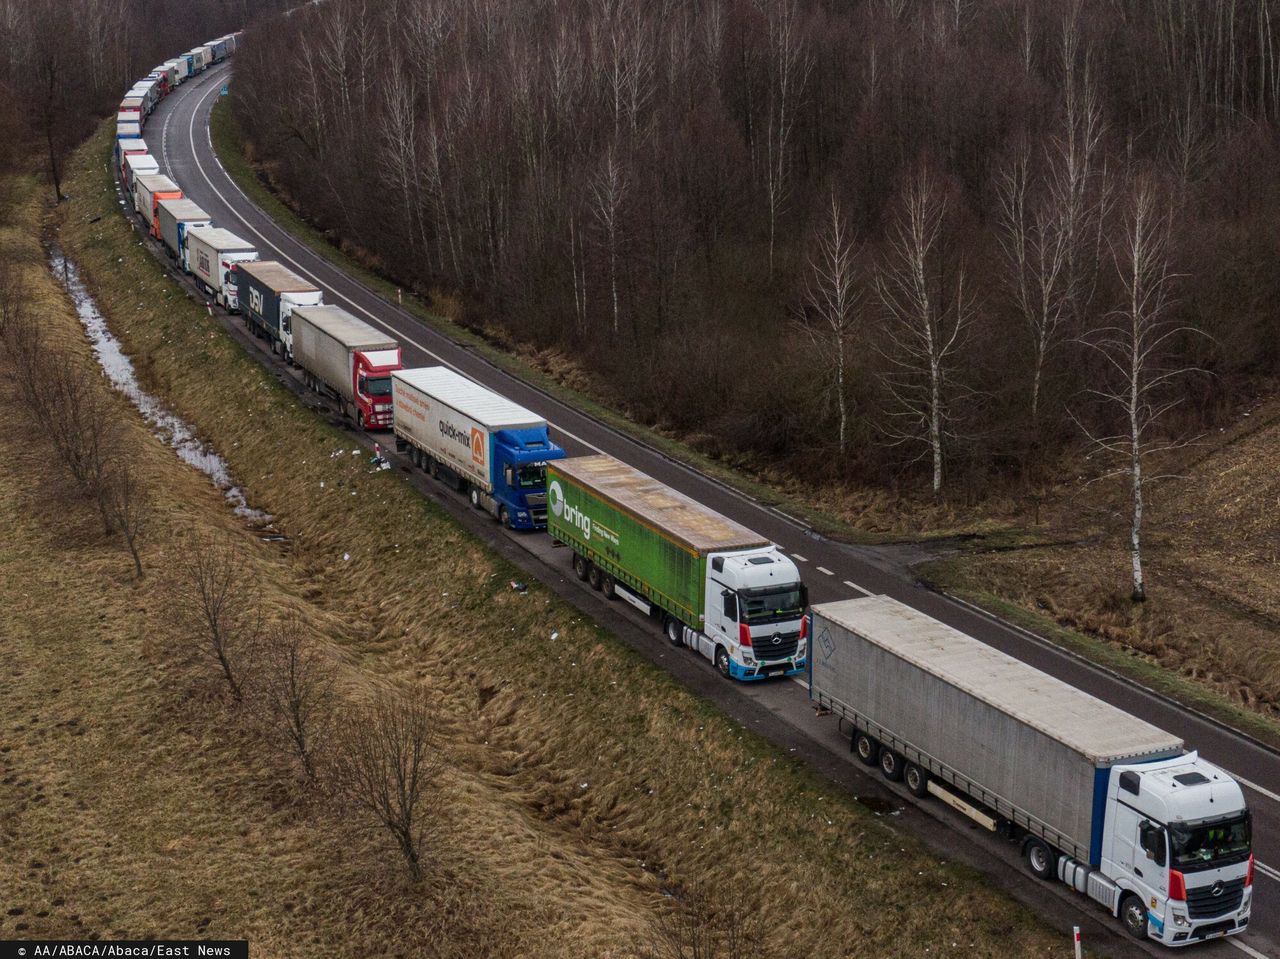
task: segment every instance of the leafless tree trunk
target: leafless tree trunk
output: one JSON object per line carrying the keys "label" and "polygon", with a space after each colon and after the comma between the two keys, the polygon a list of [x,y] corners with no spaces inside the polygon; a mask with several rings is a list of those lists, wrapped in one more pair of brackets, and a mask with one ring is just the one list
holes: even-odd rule
{"label": "leafless tree trunk", "polygon": [[604,234],[606,250],[609,265],[613,334],[618,335],[620,328],[619,275],[618,263],[623,235],[621,219],[629,188],[628,178],[618,158],[616,149],[611,147],[606,154],[603,165],[592,183],[593,213]]}
{"label": "leafless tree trunk", "polygon": [[802,94],[813,64],[806,50],[801,28],[797,0],[756,0],[765,15],[768,28],[768,61],[771,74],[766,129],[766,193],[769,225],[768,268],[771,276],[774,268],[777,220],[790,194],[791,140],[795,122],[796,102]]}
{"label": "leafless tree trunk", "polygon": [[838,419],[838,438],[840,455],[848,453],[849,413],[847,381],[850,346],[861,325],[862,294],[857,263],[859,252],[833,190],[830,196],[825,220],[815,239],[814,250],[809,259],[809,274],[800,315],[801,328],[818,346],[821,354],[831,365]]}
{"label": "leafless tree trunk", "polygon": [[182,642],[198,654],[217,663],[236,701],[243,699],[245,683],[244,671],[262,632],[263,616],[251,569],[230,538],[193,543],[175,562],[172,609]]}
{"label": "leafless tree trunk", "polygon": [[298,761],[307,780],[312,783],[317,779],[320,758],[328,747],[337,719],[336,671],[331,660],[320,651],[310,639],[303,624],[291,618],[269,630],[265,639],[262,674],[259,678],[257,697],[272,735]]}
{"label": "leafless tree trunk", "polygon": [[338,760],[338,784],[351,803],[371,816],[377,824],[392,835],[414,881],[421,880],[426,829],[420,806],[429,789],[435,785],[442,765],[433,739],[434,722],[424,702],[419,697],[405,698],[386,692],[368,706],[356,710],[347,719]]}
{"label": "leafless tree trunk", "polygon": [[881,350],[891,369],[881,377],[897,411],[884,431],[892,444],[922,444],[932,463],[932,489],[935,496],[942,492],[944,469],[944,443],[951,437],[949,408],[952,366],[973,318],[975,305],[962,263],[952,270],[949,282],[938,262],[947,204],[942,188],[923,165],[907,184],[899,204],[899,212],[888,233],[888,252],[876,273],[874,285],[884,311],[887,346]]}
{"label": "leafless tree trunk", "polygon": [[1165,477],[1151,475],[1145,466],[1151,458],[1186,445],[1186,439],[1160,437],[1157,431],[1164,416],[1184,399],[1170,388],[1173,382],[1193,372],[1193,368],[1163,365],[1173,339],[1200,331],[1175,323],[1168,315],[1176,276],[1172,269],[1169,252],[1173,210],[1151,177],[1139,174],[1129,188],[1122,232],[1114,248],[1115,266],[1124,296],[1123,303],[1109,315],[1114,322],[1096,330],[1084,341],[1101,357],[1112,384],[1088,392],[1123,417],[1123,431],[1105,437],[1085,429],[1095,452],[1118,461],[1117,467],[1105,476],[1125,475],[1130,498],[1129,546],[1133,602],[1146,600],[1143,557],[1144,492],[1150,484]]}
{"label": "leafless tree trunk", "polygon": [[99,502],[106,523],[121,534],[133,559],[137,578],[142,579],[143,571],[140,555],[140,541],[145,536],[152,514],[153,503],[149,489],[134,460],[127,456],[120,456],[111,466],[102,479],[103,487]]}

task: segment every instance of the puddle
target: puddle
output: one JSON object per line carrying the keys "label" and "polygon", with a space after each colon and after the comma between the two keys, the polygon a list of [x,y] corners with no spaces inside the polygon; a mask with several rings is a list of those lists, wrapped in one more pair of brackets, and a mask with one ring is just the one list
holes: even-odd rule
{"label": "puddle", "polygon": [[242,489],[234,484],[225,460],[196,436],[190,426],[170,411],[155,397],[140,388],[132,362],[108,327],[106,322],[81,280],[77,267],[55,246],[51,248],[49,267],[71,297],[98,362],[115,388],[131,401],[155,431],[155,435],[173,449],[181,460],[208,476],[215,487],[221,491],[235,514],[254,526],[265,527],[272,523],[273,516],[249,505]]}

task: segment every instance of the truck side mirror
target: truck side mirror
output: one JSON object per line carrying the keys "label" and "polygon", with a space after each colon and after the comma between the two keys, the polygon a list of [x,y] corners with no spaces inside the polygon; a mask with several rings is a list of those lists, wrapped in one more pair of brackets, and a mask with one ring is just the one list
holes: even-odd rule
{"label": "truck side mirror", "polygon": [[1165,866],[1165,837],[1163,829],[1148,821],[1141,824],[1139,828],[1139,839],[1141,847],[1148,859],[1159,866]]}

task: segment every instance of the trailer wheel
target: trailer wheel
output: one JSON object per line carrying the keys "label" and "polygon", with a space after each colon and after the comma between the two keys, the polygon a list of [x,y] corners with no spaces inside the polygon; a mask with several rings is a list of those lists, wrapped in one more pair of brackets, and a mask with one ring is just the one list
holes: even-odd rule
{"label": "trailer wheel", "polygon": [[900,781],[903,777],[903,760],[897,753],[892,750],[882,747],[880,751],[879,763],[882,774],[889,781]]}
{"label": "trailer wheel", "polygon": [[589,564],[587,575],[587,581],[592,589],[599,590],[602,585],[602,574],[599,568],[593,564]]}
{"label": "trailer wheel", "polygon": [[683,624],[678,620],[669,615],[665,617],[664,628],[665,635],[670,643],[674,646],[678,646],[682,645]]}
{"label": "trailer wheel", "polygon": [[860,761],[867,766],[874,766],[878,764],[880,746],[874,739],[862,731],[855,731],[851,745],[853,751],[857,754]]}
{"label": "trailer wheel", "polygon": [[716,668],[721,675],[727,678],[731,678],[730,661],[728,654],[724,647],[720,646],[716,648],[714,664]]}
{"label": "trailer wheel", "polygon": [[572,563],[574,571],[579,580],[586,581],[588,577],[590,563],[582,554],[574,553]]}
{"label": "trailer wheel", "polygon": [[1043,880],[1049,880],[1054,877],[1056,862],[1056,855],[1050,846],[1041,839],[1034,837],[1028,837],[1024,844],[1023,854],[1030,872],[1037,878]]}
{"label": "trailer wheel", "polygon": [[1121,901],[1119,913],[1123,925],[1128,933],[1136,939],[1143,940],[1148,939],[1148,911],[1142,900],[1131,892]]}
{"label": "trailer wheel", "polygon": [[914,763],[907,763],[904,770],[904,781],[909,791],[918,798],[925,798],[928,794],[929,774]]}
{"label": "trailer wheel", "polygon": [[616,596],[615,580],[609,574],[603,574],[601,578],[601,590],[606,599],[613,600]]}

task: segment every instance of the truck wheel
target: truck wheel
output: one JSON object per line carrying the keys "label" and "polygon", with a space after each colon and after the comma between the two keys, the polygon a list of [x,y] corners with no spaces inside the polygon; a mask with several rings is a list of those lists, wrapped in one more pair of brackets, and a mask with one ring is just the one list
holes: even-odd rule
{"label": "truck wheel", "polygon": [[365,430],[365,420],[363,411],[359,410],[358,409],[356,419],[358,428],[363,431]]}
{"label": "truck wheel", "polygon": [[607,599],[612,600],[616,597],[615,580],[609,574],[603,574],[601,578],[601,590],[603,594]]}
{"label": "truck wheel", "polygon": [[882,747],[880,752],[879,763],[882,774],[889,781],[900,781],[903,777],[903,760],[897,753],[892,750]]}
{"label": "truck wheel", "polygon": [[597,590],[601,588],[603,575],[598,567],[591,563],[588,568],[587,581],[591,588]]}
{"label": "truck wheel", "polygon": [[880,747],[878,743],[870,736],[860,731],[855,731],[851,745],[853,751],[857,754],[860,761],[867,766],[874,766],[878,764]]}
{"label": "truck wheel", "polygon": [[731,679],[730,660],[726,650],[722,647],[717,647],[714,660],[715,666],[722,676]]}
{"label": "truck wheel", "polygon": [[1142,900],[1134,894],[1127,894],[1121,903],[1119,913],[1123,925],[1128,933],[1136,939],[1143,940],[1148,939],[1148,912]]}
{"label": "truck wheel", "polygon": [[476,509],[480,509],[480,495],[478,489],[474,487],[472,487],[469,494],[471,506]]}
{"label": "truck wheel", "polygon": [[498,520],[503,527],[509,529],[511,528],[511,524],[509,512],[505,506],[500,506],[498,513]]}
{"label": "truck wheel", "polygon": [[1056,863],[1056,855],[1050,846],[1041,839],[1034,837],[1029,837],[1025,842],[1023,853],[1029,870],[1037,879],[1048,880],[1054,878]]}
{"label": "truck wheel", "polygon": [[573,569],[579,580],[586,581],[588,577],[589,569],[589,561],[580,554],[575,553],[572,561]]}
{"label": "truck wheel", "polygon": [[670,616],[665,617],[664,630],[666,636],[669,642],[674,646],[678,646],[682,645],[683,624],[678,620]]}
{"label": "truck wheel", "polygon": [[927,772],[913,763],[907,763],[904,770],[904,781],[909,791],[918,798],[925,798],[928,794],[929,776]]}

